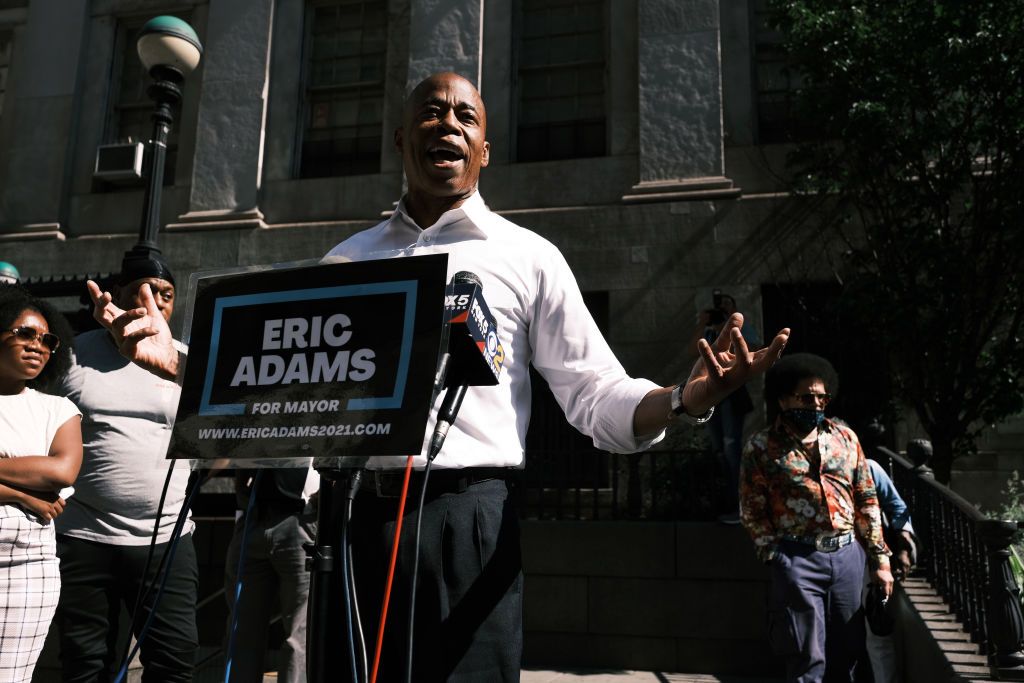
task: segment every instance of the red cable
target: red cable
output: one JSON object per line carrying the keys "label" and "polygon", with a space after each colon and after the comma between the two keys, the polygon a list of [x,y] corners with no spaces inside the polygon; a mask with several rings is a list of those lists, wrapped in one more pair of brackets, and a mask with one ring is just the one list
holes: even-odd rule
{"label": "red cable", "polygon": [[413,456],[408,456],[398,507],[393,543],[381,612],[377,635],[370,683],[375,683],[378,671],[384,631],[393,579],[396,565],[403,515],[413,464]]}

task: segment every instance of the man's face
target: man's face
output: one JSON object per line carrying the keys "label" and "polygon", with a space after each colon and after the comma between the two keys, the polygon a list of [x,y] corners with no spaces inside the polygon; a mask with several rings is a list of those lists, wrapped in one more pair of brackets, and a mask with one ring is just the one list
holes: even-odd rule
{"label": "man's face", "polygon": [[821,378],[812,377],[800,380],[791,392],[780,397],[779,402],[780,407],[783,411],[791,409],[803,409],[823,411],[831,397],[826,392],[825,384]]}
{"label": "man's face", "polygon": [[175,298],[175,286],[168,281],[156,277],[139,279],[117,289],[115,299],[115,303],[124,310],[142,307],[140,290],[143,284],[149,284],[158,308],[166,321],[169,321],[173,313]]}
{"label": "man's face", "polygon": [[395,132],[395,144],[402,154],[404,167],[411,194],[422,193],[435,197],[467,197],[476,189],[481,168],[487,166],[489,161],[489,144],[486,140],[486,113],[479,94],[471,83],[456,74],[445,73],[432,76],[416,87],[406,104],[403,127]]}

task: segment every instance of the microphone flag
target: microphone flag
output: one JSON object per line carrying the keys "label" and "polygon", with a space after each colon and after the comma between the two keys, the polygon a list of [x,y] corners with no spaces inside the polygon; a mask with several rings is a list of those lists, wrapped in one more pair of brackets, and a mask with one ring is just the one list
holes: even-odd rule
{"label": "microphone flag", "polygon": [[448,351],[452,354],[452,372],[448,373],[445,386],[450,387],[459,384],[474,386],[496,386],[504,358],[504,350],[498,337],[497,323],[484,298],[480,279],[475,274],[465,271],[461,271],[454,276],[445,298],[445,320],[450,326]]}

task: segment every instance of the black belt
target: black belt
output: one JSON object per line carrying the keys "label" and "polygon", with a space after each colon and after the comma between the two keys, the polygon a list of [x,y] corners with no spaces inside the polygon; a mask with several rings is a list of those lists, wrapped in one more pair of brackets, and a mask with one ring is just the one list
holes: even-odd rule
{"label": "black belt", "polygon": [[852,531],[847,531],[838,533],[832,532],[825,532],[817,534],[802,535],[802,536],[788,534],[783,536],[783,540],[794,542],[815,547],[819,551],[828,553],[837,551],[841,548],[852,543],[854,539],[854,535]]}
{"label": "black belt", "polygon": [[[481,468],[445,469],[430,470],[427,487],[427,497],[432,498],[448,493],[462,493],[475,484],[493,480],[506,480],[514,470],[510,468]],[[404,479],[404,470],[377,470],[365,472],[361,487],[364,491],[373,492],[376,496],[384,498],[399,498]],[[418,493],[422,482],[422,469],[413,472],[410,484],[410,495],[414,492]]]}

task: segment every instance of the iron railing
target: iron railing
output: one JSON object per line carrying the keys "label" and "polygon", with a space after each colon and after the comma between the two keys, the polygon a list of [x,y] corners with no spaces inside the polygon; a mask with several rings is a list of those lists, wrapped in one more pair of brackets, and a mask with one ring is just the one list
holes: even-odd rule
{"label": "iron railing", "polygon": [[[927,441],[910,442],[905,457],[883,447],[872,448],[872,456],[886,467],[910,510],[922,550],[917,567],[943,597],[1000,678],[1024,680],[1024,615],[1020,589],[1010,564],[1010,546],[1018,532],[1018,522],[988,519],[973,505],[934,478],[926,463],[932,451]],[[708,449],[691,448],[620,455],[599,451],[577,452],[531,450],[527,455],[527,466],[518,479],[515,489],[524,518],[573,520],[638,519],[701,521],[714,519],[721,510],[725,494],[724,467]]]}
{"label": "iron railing", "polygon": [[528,450],[525,469],[517,478],[515,489],[522,517],[532,519],[589,520],[609,519],[650,519],[695,521],[712,520],[722,510],[724,491],[724,468],[710,451],[698,448],[654,451],[626,455],[609,453],[597,450],[567,454],[562,451]]}
{"label": "iron railing", "polygon": [[936,481],[926,463],[932,452],[927,441],[913,441],[908,446],[906,458],[883,447],[876,448],[873,456],[887,468],[910,511],[915,531],[923,548],[918,560],[918,568],[943,597],[1000,678],[1024,679],[1024,615],[1021,602],[1021,591],[1010,565],[1010,546],[1018,530],[1018,522],[988,519],[973,505],[946,486]]}

